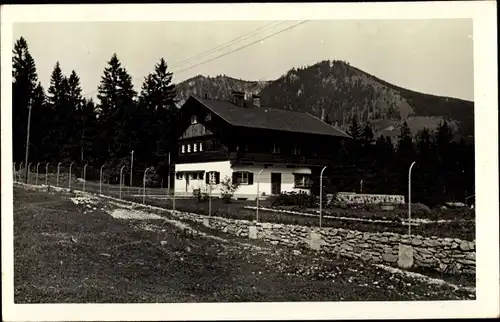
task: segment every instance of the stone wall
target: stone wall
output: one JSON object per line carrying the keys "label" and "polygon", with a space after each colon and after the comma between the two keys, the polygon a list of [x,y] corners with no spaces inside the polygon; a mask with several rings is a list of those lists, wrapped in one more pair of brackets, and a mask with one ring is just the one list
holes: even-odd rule
{"label": "stone wall", "polygon": [[388,232],[372,233],[332,228],[312,228],[303,226],[265,223],[257,223],[245,220],[239,220],[216,217],[211,217],[179,212],[174,212],[177,217],[198,222],[203,222],[205,226],[238,236],[256,239],[263,239],[274,245],[281,245],[302,248],[311,248],[347,258],[363,260],[370,263],[383,263],[394,266],[398,266],[398,260],[401,261],[402,249],[406,245],[411,246],[412,252],[411,266],[432,268],[440,272],[457,273],[475,273],[475,242],[449,238],[427,237],[402,235]]}
{"label": "stone wall", "polygon": [[400,195],[391,195],[369,194],[361,194],[345,192],[339,192],[337,195],[337,201],[344,202],[348,204],[374,204],[385,203],[400,204],[404,204],[405,200],[404,196]]}

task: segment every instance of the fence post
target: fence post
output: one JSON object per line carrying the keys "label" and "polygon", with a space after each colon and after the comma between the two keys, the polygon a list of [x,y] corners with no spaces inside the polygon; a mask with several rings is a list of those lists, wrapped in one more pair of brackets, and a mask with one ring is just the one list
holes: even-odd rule
{"label": "fence post", "polygon": [[209,210],[208,215],[211,216],[211,199],[212,187],[212,183],[213,182],[209,181],[208,190],[209,188]]}
{"label": "fence post", "polygon": [[31,166],[32,162],[31,161],[28,165],[26,173],[27,177],[26,180],[27,184],[31,183],[29,182],[31,170]]}
{"label": "fence post", "polygon": [[122,183],[123,175],[122,177],[123,170],[125,167],[126,166],[122,166],[120,169],[120,173],[119,188],[119,198],[122,199]]}
{"label": "fence post", "polygon": [[104,163],[100,168],[100,179],[99,192],[101,196],[102,194],[102,184],[103,172],[103,168],[105,165]]}
{"label": "fence post", "polygon": [[324,166],[320,174],[320,197],[319,214],[319,226],[321,229],[322,225],[322,212],[323,192],[323,173],[327,166]]}
{"label": "fence post", "polygon": [[69,187],[68,185],[69,190],[71,190],[71,186],[72,170],[72,166],[74,163],[75,162],[71,162],[69,168]]}
{"label": "fence post", "polygon": [[174,189],[172,193],[172,201],[173,203],[172,208],[172,212],[175,213],[175,187],[174,185]]}
{"label": "fence post", "polygon": [[88,164],[87,162],[84,166],[83,171],[83,192],[85,192],[86,182],[86,168],[88,165]]}
{"label": "fence post", "polygon": [[49,164],[47,161],[45,168],[45,185],[48,186],[48,168]]}
{"label": "fence post", "polygon": [[257,190],[256,207],[257,207],[256,212],[256,222],[260,221],[259,220],[259,210],[260,192],[260,176],[264,169],[261,169],[258,174],[257,177]]}
{"label": "fence post", "polygon": [[36,166],[36,174],[35,185],[38,185],[38,178],[39,168],[40,162],[38,162]]}
{"label": "fence post", "polygon": [[410,166],[409,170],[408,179],[408,187],[409,191],[408,192],[408,218],[409,216],[408,223],[408,234],[411,238],[411,173],[412,169],[416,162],[413,162]]}
{"label": "fence post", "polygon": [[143,204],[145,204],[146,188],[146,175],[149,169],[150,168],[146,168],[144,172],[143,181]]}
{"label": "fence post", "polygon": [[60,167],[61,163],[60,161],[57,165],[57,173],[56,186],[59,187],[59,179]]}

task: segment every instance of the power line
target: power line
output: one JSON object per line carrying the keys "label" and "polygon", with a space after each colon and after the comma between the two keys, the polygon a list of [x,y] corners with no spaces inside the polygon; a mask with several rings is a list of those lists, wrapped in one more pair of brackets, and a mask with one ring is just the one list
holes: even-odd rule
{"label": "power line", "polygon": [[172,72],[176,74],[189,70],[193,68],[204,64],[223,57],[230,54],[248,47],[257,43],[263,40],[265,40],[279,34],[292,29],[296,27],[309,21],[310,20],[306,20],[281,30],[270,35],[259,39],[246,45],[242,46],[231,51],[212,58],[205,61],[177,71]]}
{"label": "power line", "polygon": [[[204,52],[202,52],[191,57],[176,63],[172,64],[171,68],[175,68],[184,65],[189,62],[206,56],[214,52],[220,51],[222,49],[229,47],[242,41],[255,36],[269,29],[273,28],[286,22],[287,21],[282,21],[278,23],[275,20],[273,23],[267,24],[256,29],[250,32],[235,38],[227,42],[217,46]],[[271,26],[271,28],[267,27]]]}
{"label": "power line", "polygon": [[[294,28],[309,21],[310,20],[305,20],[267,36],[245,45],[228,52],[207,60],[177,71],[173,71],[174,74],[183,72],[189,70],[193,68],[207,63],[220,58],[248,47],[257,43]],[[240,42],[245,39],[239,40],[235,42],[234,41],[243,37],[246,35],[256,33],[254,36],[260,33],[255,32],[271,25],[275,24],[275,26],[282,24],[287,21],[282,21],[277,24],[275,22],[268,24],[242,36],[238,37],[233,40],[233,43],[229,44],[228,43],[220,45],[210,50],[205,53],[208,53],[222,49],[228,47],[233,44]],[[200,55],[202,57],[207,55],[203,53],[194,56],[181,62],[177,63],[177,66],[183,65],[185,61],[193,60],[193,57],[197,57]],[[84,96],[98,92],[98,89],[85,93],[81,95]],[[244,39],[250,38],[249,36]]]}

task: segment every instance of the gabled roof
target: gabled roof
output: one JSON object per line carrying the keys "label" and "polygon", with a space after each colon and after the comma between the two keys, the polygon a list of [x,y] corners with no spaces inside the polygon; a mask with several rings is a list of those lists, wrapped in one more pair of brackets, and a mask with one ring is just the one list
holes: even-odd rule
{"label": "gabled roof", "polygon": [[239,107],[228,101],[211,99],[204,99],[197,97],[191,96],[196,100],[217,115],[233,126],[274,130],[292,132],[304,133],[349,138],[350,136],[310,114],[297,111],[263,107]]}

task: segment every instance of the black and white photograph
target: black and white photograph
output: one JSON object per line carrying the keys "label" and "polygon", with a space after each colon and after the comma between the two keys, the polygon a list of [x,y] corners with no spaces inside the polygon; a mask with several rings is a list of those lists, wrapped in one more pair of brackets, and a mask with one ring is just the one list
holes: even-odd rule
{"label": "black and white photograph", "polygon": [[74,320],[323,318],[496,317],[499,313],[498,188],[498,116],[495,1],[450,1],[445,3],[301,4],[243,4],[2,6],[2,298],[8,321]]}

